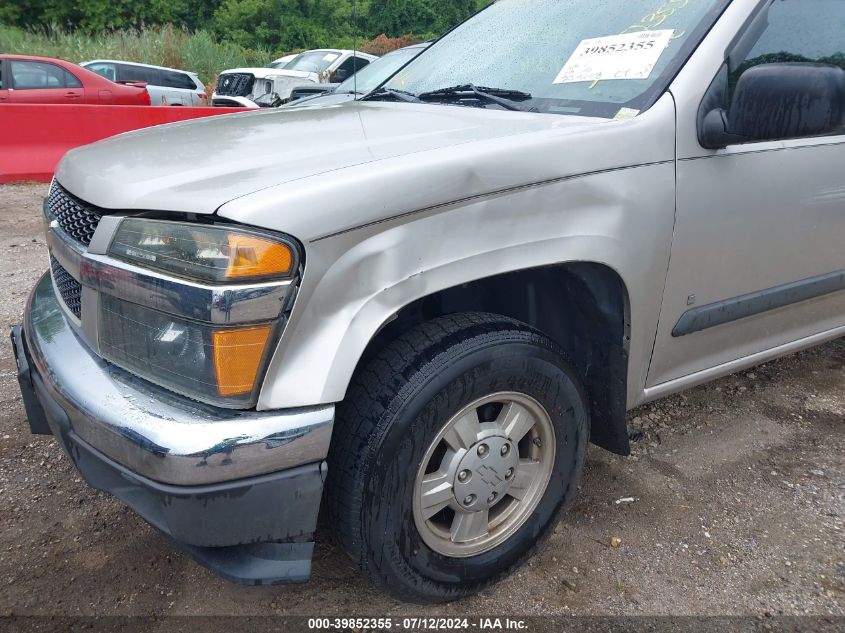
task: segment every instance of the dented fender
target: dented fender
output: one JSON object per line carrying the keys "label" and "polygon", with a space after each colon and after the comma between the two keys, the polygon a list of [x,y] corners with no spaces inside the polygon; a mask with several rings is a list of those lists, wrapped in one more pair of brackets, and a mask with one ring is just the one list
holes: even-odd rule
{"label": "dented fender", "polygon": [[[426,168],[404,176],[394,162],[384,167],[397,173],[377,189],[368,189],[365,175],[352,167],[333,182],[300,182],[295,195],[302,196],[310,187],[337,191],[338,180],[359,179],[359,186],[344,199],[324,200],[312,195],[310,208],[292,221],[301,231],[289,230],[305,244],[305,271],[293,312],[266,374],[257,407],[263,410],[341,401],[360,358],[370,340],[401,308],[432,293],[502,273],[567,262],[591,262],[608,266],[620,274],[631,298],[631,336],[627,402],[631,407],[641,398],[668,264],[674,213],[674,102],[667,96],[622,133],[604,134],[600,125],[579,136],[581,143],[599,143],[583,153],[597,168],[584,173],[567,173],[589,165],[573,156],[579,147],[567,147],[563,137],[534,160],[535,171],[563,174],[540,182],[489,191],[496,169],[482,159],[464,162],[460,168],[448,160],[440,194],[470,193],[459,200],[403,210],[435,182],[426,184]],[[269,190],[222,207],[219,214],[261,226],[273,225],[273,203],[283,205],[286,192]],[[342,227],[353,218],[340,212],[368,194],[371,206],[357,213],[358,225]],[[634,143],[648,143],[648,162],[636,161],[644,155],[620,140],[620,134]],[[337,213],[334,223],[314,221]],[[555,156],[561,159],[557,170],[548,164]],[[594,156],[601,156],[607,168],[595,164]],[[394,187],[404,188],[408,195],[394,194]],[[618,153],[599,145],[612,142]],[[325,232],[328,227],[341,225],[340,230]],[[427,168],[425,155],[418,160]]]}

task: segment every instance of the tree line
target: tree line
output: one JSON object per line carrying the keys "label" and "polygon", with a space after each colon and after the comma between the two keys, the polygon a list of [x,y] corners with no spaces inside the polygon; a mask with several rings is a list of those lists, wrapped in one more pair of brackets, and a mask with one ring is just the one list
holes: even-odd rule
{"label": "tree line", "polygon": [[35,30],[52,26],[88,34],[139,28],[152,25],[173,24],[188,31],[207,30],[220,39],[247,48],[267,48],[279,51],[291,51],[305,48],[347,45],[355,39],[369,39],[381,34],[391,37],[413,34],[422,39],[437,36],[468,17],[492,0],[74,0],[13,0],[0,3],[0,23]]}

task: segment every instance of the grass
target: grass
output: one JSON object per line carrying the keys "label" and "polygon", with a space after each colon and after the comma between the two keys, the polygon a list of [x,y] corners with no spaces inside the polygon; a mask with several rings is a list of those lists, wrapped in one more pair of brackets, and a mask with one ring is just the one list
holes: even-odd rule
{"label": "grass", "polygon": [[206,86],[213,86],[219,73],[228,68],[241,67],[264,66],[281,55],[268,50],[247,49],[232,43],[217,41],[208,31],[187,32],[168,25],[160,27],[146,27],[136,30],[123,30],[90,35],[70,31],[54,26],[38,29],[25,30],[0,24],[0,53],[37,55],[64,59],[75,63],[96,59],[114,59],[159,65],[197,72]]}

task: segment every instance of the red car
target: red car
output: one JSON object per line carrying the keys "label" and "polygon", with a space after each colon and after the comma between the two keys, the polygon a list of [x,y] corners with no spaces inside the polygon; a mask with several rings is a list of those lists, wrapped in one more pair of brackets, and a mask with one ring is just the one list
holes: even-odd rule
{"label": "red car", "polygon": [[59,59],[33,56],[11,55],[0,55],[0,103],[79,104],[140,105],[150,105],[151,100],[143,82],[114,83],[78,65]]}

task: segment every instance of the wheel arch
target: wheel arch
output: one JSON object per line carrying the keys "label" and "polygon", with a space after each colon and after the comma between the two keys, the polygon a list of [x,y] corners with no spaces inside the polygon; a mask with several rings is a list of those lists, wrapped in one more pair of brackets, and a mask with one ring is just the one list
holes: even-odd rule
{"label": "wheel arch", "polygon": [[592,442],[614,453],[626,455],[630,452],[625,415],[626,409],[631,313],[628,291],[624,281],[617,271],[607,265],[593,262],[569,262],[497,274],[434,292],[416,299],[405,305],[371,338],[359,360],[355,371],[366,363],[378,350],[412,326],[445,314],[479,311],[500,314],[524,322],[542,332],[563,348],[584,382],[589,397]]}

